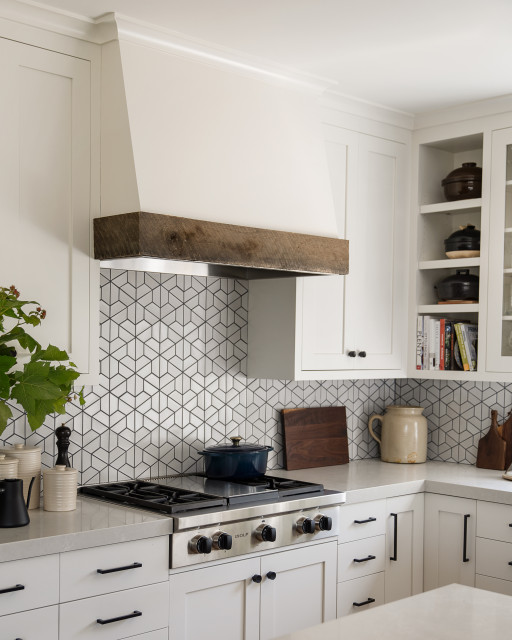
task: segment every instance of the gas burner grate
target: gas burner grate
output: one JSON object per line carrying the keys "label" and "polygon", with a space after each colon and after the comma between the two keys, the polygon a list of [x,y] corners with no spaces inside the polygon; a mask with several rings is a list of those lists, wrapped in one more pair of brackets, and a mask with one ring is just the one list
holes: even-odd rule
{"label": "gas burner grate", "polygon": [[323,485],[278,477],[265,475],[254,478],[241,480],[237,480],[237,483],[250,486],[260,487],[264,487],[278,492],[279,497],[306,495],[317,493],[322,493],[324,489]]}
{"label": "gas burner grate", "polygon": [[102,498],[108,501],[151,509],[171,514],[206,508],[219,507],[226,507],[227,501],[223,498],[207,494],[168,487],[148,482],[138,481],[134,481],[105,485],[81,486],[80,493]]}

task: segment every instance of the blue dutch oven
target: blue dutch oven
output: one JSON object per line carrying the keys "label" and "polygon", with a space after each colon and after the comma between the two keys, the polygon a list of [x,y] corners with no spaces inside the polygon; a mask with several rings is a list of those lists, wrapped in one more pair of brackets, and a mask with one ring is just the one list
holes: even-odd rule
{"label": "blue dutch oven", "polygon": [[227,443],[210,447],[199,453],[204,456],[205,468],[205,474],[207,478],[231,479],[244,478],[254,478],[265,474],[267,466],[268,453],[274,447],[257,444],[246,443],[240,444],[242,437],[231,437],[231,444]]}

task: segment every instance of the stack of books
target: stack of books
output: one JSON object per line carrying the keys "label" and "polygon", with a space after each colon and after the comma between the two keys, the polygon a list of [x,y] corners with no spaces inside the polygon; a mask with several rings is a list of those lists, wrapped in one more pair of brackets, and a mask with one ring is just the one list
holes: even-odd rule
{"label": "stack of books", "polygon": [[416,370],[454,370],[477,371],[478,325],[465,321],[459,321],[451,319],[426,316],[418,316],[417,321],[416,350]]}

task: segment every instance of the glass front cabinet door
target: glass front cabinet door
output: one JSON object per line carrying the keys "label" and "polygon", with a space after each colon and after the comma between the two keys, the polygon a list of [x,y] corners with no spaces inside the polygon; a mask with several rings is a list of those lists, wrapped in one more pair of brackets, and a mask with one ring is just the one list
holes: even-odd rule
{"label": "glass front cabinet door", "polygon": [[492,150],[490,209],[489,266],[488,315],[487,370],[491,372],[512,372],[512,128],[493,131]]}

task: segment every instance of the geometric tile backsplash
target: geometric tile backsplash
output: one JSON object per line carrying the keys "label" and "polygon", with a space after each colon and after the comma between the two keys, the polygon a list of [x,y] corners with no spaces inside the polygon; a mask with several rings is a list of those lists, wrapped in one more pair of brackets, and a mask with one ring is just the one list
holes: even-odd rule
{"label": "geometric tile backsplash", "polygon": [[[201,470],[200,450],[234,435],[275,447],[269,456],[269,469],[283,467],[280,409],[286,407],[346,405],[350,459],[378,457],[378,445],[369,437],[367,422],[370,415],[394,403],[420,403],[429,422],[428,459],[475,463],[477,441],[489,424],[489,409],[497,407],[502,419],[512,404],[512,391],[502,384],[401,380],[284,381],[246,378],[248,289],[244,281],[222,278],[185,276],[102,269],[100,313],[100,384],[86,389],[86,405],[81,409],[70,404],[65,419],[72,430],[70,453],[73,466],[79,470],[80,484],[162,475]],[[2,446],[22,441],[43,447],[43,466],[53,466],[56,454],[54,429],[63,419],[48,419],[42,427],[32,434],[23,414],[13,406],[13,417],[0,440]]]}

